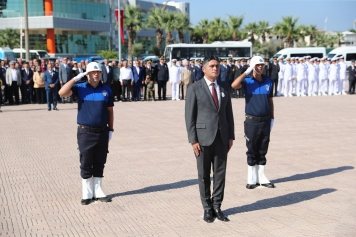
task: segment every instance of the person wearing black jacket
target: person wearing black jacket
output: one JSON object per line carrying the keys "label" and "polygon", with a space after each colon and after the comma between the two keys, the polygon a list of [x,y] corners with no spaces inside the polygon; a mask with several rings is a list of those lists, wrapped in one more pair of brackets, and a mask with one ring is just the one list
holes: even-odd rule
{"label": "person wearing black jacket", "polygon": [[355,89],[356,73],[355,60],[353,60],[355,59],[351,60],[351,64],[348,68],[349,76],[349,94],[355,94]]}
{"label": "person wearing black jacket", "polygon": [[270,64],[269,71],[269,75],[272,80],[273,80],[274,88],[274,96],[277,96],[278,80],[278,74],[280,70],[279,63],[278,65],[277,58],[275,57],[273,57],[273,62],[274,63]]}
{"label": "person wearing black jacket", "polygon": [[[169,78],[168,66],[167,65],[164,61],[164,57],[162,55],[160,58],[160,62],[157,64],[156,65],[154,69],[155,76],[155,80],[158,84],[158,94],[159,100],[164,99],[162,100],[166,100],[166,85]],[[162,89],[163,91],[163,97],[162,94]]]}

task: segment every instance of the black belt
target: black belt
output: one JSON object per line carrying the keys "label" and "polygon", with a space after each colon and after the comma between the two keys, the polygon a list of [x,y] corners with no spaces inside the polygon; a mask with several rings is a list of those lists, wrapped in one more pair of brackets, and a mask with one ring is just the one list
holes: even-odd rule
{"label": "black belt", "polygon": [[258,117],[246,114],[245,117],[248,119],[254,120],[255,121],[262,122],[266,121],[270,119],[270,118],[269,114],[268,116],[260,117]]}
{"label": "black belt", "polygon": [[99,133],[103,131],[107,128],[107,126],[99,127],[89,127],[84,125],[80,125],[79,123],[78,127],[86,130],[90,132],[97,133]]}

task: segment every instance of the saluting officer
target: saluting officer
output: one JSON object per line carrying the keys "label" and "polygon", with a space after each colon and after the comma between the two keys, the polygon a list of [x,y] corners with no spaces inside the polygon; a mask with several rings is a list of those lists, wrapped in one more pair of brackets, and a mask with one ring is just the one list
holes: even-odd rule
{"label": "saluting officer", "polygon": [[203,62],[199,59],[196,60],[197,65],[195,67],[196,71],[195,75],[196,73],[195,77],[196,75],[195,82],[196,82],[203,78],[204,77],[204,73],[202,69],[203,68],[202,63]]}
{"label": "saluting officer", "polygon": [[268,77],[262,75],[264,64],[263,58],[259,56],[254,56],[251,60],[250,67],[240,76],[233,82],[232,87],[237,89],[243,87],[245,88],[245,98],[246,104],[245,109],[246,119],[244,125],[245,136],[247,149],[248,176],[246,188],[253,189],[260,185],[270,188],[274,188],[275,187],[266,177],[264,173],[266,162],[266,156],[270,138],[270,134],[274,121],[273,90],[273,81]]}
{"label": "saluting officer", "polygon": [[[103,202],[111,202],[111,199],[105,195],[102,189],[102,181],[104,166],[106,162],[108,150],[108,144],[112,137],[114,120],[113,105],[113,95],[109,86],[101,82],[101,76],[102,70],[98,63],[92,62],[87,65],[87,72],[79,74],[62,86],[59,95],[63,97],[68,97],[75,93],[78,103],[78,109],[77,124],[78,122],[77,138],[80,156],[82,184],[82,196],[81,205],[87,205],[96,200]],[[86,75],[88,78],[88,82],[74,84]]]}

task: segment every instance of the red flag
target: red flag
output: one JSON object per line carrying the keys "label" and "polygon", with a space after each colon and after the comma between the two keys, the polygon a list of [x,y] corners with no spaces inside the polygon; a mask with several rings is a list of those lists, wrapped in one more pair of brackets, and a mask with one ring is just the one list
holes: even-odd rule
{"label": "red flag", "polygon": [[[120,12],[120,31],[122,43],[125,44],[124,33],[124,10],[121,9]],[[118,23],[118,10],[116,8],[115,12],[116,20]]]}

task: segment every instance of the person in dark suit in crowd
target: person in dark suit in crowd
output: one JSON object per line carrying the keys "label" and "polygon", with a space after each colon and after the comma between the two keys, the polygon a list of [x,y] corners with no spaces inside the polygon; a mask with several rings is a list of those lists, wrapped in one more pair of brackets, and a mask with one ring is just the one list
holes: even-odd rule
{"label": "person in dark suit in crowd", "polygon": [[[240,74],[241,75],[246,71],[248,67],[247,62],[245,58],[244,57],[241,61]],[[244,98],[245,96],[245,90],[242,86],[242,88],[238,89],[239,94],[239,98]]]}
{"label": "person in dark suit in crowd", "polygon": [[194,83],[196,79],[196,71],[195,62],[194,60],[190,60],[189,70],[191,71],[192,83]]}
{"label": "person in dark suit in crowd", "polygon": [[349,78],[349,94],[355,94],[355,88],[356,74],[355,59],[353,59],[351,60],[351,64],[348,68],[349,76],[348,80]]}
{"label": "person in dark suit in crowd", "polygon": [[[242,67],[240,63],[241,63],[241,60],[239,59],[235,61],[235,68],[234,77],[233,75],[234,80],[241,75]],[[233,96],[231,97],[235,98],[238,98],[240,94],[241,91],[233,88],[231,87],[233,91]]]}
{"label": "person in dark suit in crowd", "polygon": [[263,69],[262,75],[267,76],[265,77],[270,77],[270,64],[268,58],[264,58],[265,64],[264,68]]}
{"label": "person in dark suit in crowd", "polygon": [[[228,70],[229,74],[228,75],[229,85],[231,85],[235,78],[234,76],[235,74],[236,67],[234,63],[232,58],[229,58],[227,62]],[[235,91],[231,86],[230,89],[230,94],[233,99],[235,96]]]}
{"label": "person in dark suit in crowd", "polygon": [[26,62],[24,62],[23,65],[23,70],[21,70],[22,76],[22,87],[21,85],[22,102],[23,104],[32,103],[34,103],[32,99],[33,91],[33,71],[29,68],[29,64]]}
{"label": "person in dark suit in crowd", "polygon": [[279,65],[277,61],[277,57],[273,57],[273,62],[274,63],[270,64],[269,71],[270,78],[273,80],[274,88],[274,96],[277,96],[278,80],[278,74],[280,70],[280,69]]}
{"label": "person in dark suit in crowd", "polygon": [[200,59],[197,59],[196,62],[197,65],[195,67],[195,82],[199,81],[200,80],[204,77],[204,74],[202,68],[203,68],[202,63]]}
{"label": "person in dark suit in crowd", "polygon": [[[72,68],[68,65],[67,58],[63,58],[62,61],[62,62],[59,67],[59,75],[58,73],[59,78],[59,82],[61,87],[63,87],[64,84],[72,78],[71,73],[72,75]],[[62,97],[62,104],[64,104],[66,98]],[[71,97],[67,98],[67,102],[71,102]]]}
{"label": "person in dark suit in crowd", "polygon": [[131,84],[133,88],[133,101],[140,101],[141,99],[141,94],[142,82],[144,82],[146,77],[145,74],[145,69],[139,65],[139,61],[137,59],[135,62],[135,66],[132,67],[133,80],[132,80]]}
{"label": "person in dark suit in crowd", "polygon": [[[215,56],[211,56],[204,59],[203,66],[204,78],[189,86],[187,91],[185,107],[185,119],[188,136],[188,140],[191,144],[196,158],[197,163],[199,186],[200,196],[204,212],[203,220],[209,223],[213,222],[215,217],[222,221],[230,221],[221,210],[221,205],[223,200],[225,183],[227,155],[233,144],[234,137],[234,122],[229,85],[225,83],[218,83],[217,79],[220,72],[219,58]],[[213,167],[213,193],[211,194],[210,183],[211,185],[210,176],[211,167]]]}
{"label": "person in dark suit in crowd", "polygon": [[58,75],[53,69],[51,64],[48,64],[47,66],[47,70],[44,74],[44,79],[46,94],[48,109],[48,111],[51,111],[51,105],[53,102],[53,110],[57,110],[58,112],[57,103],[57,90],[56,85],[57,85],[59,80]]}
{"label": "person in dark suit in crowd", "polygon": [[[162,55],[160,58],[160,62],[156,64],[155,69],[155,80],[157,81],[158,85],[158,99],[161,100],[161,99],[166,100],[166,85],[169,79],[169,74],[168,67],[166,63],[164,63],[164,58]],[[162,93],[162,89],[163,91],[163,96]]]}
{"label": "person in dark suit in crowd", "polygon": [[101,81],[110,87],[113,83],[113,70],[111,66],[109,66],[109,62],[108,59],[104,59],[104,64],[103,64],[101,69],[102,69]]}

